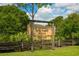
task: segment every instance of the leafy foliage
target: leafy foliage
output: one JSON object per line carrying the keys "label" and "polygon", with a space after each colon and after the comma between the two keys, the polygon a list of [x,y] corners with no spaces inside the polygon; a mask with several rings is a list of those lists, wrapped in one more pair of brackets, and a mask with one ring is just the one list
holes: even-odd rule
{"label": "leafy foliage", "polygon": [[4,40],[5,42],[5,40],[9,41],[10,40],[9,37],[11,35],[15,35],[17,33],[21,32],[25,32],[27,28],[28,21],[29,19],[25,12],[24,12],[19,9],[17,9],[19,8],[13,5],[8,5],[6,6],[0,6],[0,40]]}
{"label": "leafy foliage", "polygon": [[22,41],[28,41],[29,39],[27,34],[25,33],[27,32],[22,33],[24,32],[20,32],[14,35],[11,35],[10,37],[10,41],[13,41],[11,42],[15,41],[14,42],[24,40]]}
{"label": "leafy foliage", "polygon": [[1,6],[0,9],[0,33],[10,34],[14,34],[14,33],[22,31],[26,31],[26,26],[28,23],[29,18],[28,17],[27,15],[16,7],[14,6]]}
{"label": "leafy foliage", "polygon": [[68,18],[65,19],[65,28],[64,31],[65,29],[64,33],[65,31],[65,36],[69,38],[79,38],[79,14],[73,13],[69,15]]}
{"label": "leafy foliage", "polygon": [[56,37],[54,38],[59,39],[64,39],[63,35],[64,33],[63,34],[64,28],[64,21],[62,16],[59,16],[57,17],[50,22],[53,22],[56,27]]}
{"label": "leafy foliage", "polygon": [[73,14],[69,14],[68,17],[64,18],[61,16],[59,16],[49,22],[52,23],[53,22],[56,27],[56,38],[60,39],[64,38],[62,39],[67,38],[73,39],[78,38],[79,38],[79,14],[75,13],[71,13]]}

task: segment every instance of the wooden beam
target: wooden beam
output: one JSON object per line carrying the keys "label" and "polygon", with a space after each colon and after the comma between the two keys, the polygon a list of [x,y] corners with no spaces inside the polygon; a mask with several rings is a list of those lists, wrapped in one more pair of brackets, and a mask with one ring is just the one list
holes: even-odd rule
{"label": "wooden beam", "polygon": [[44,23],[49,23],[49,21],[45,21],[37,20],[30,20],[28,21],[33,22]]}

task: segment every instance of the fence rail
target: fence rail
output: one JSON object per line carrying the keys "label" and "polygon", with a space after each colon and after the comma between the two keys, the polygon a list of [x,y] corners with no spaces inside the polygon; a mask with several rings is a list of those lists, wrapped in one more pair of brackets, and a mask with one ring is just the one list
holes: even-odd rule
{"label": "fence rail", "polygon": [[[30,45],[31,47],[30,42],[21,41],[19,42],[0,42],[0,51],[4,50],[2,51],[6,50],[10,50],[19,51],[30,50],[30,48],[31,50]],[[52,47],[52,43],[54,43],[50,40],[45,40],[41,41],[40,39],[40,41],[36,40],[37,41],[33,41],[34,49],[51,49]],[[55,47],[66,46],[74,45],[76,44],[72,42],[74,41],[54,41]]]}

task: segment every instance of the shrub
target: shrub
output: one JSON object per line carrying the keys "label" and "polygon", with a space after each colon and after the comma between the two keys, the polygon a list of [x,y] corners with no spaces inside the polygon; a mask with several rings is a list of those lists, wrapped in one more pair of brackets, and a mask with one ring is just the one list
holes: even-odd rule
{"label": "shrub", "polygon": [[9,40],[9,35],[1,34],[0,35],[0,42],[8,42]]}
{"label": "shrub", "polygon": [[14,41],[13,42],[24,40],[22,41],[28,41],[29,39],[28,34],[27,36],[26,32],[22,33],[24,32],[20,32],[14,35],[11,35],[10,37],[10,41]]}
{"label": "shrub", "polygon": [[22,33],[24,32],[19,32],[19,33],[11,35],[0,34],[0,42],[17,42],[22,40],[23,41],[29,41],[29,38],[26,32]]}

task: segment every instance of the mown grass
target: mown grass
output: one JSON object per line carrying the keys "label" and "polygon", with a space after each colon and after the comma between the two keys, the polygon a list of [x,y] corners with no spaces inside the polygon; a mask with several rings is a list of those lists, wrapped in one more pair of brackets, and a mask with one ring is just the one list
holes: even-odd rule
{"label": "mown grass", "polygon": [[0,56],[79,56],[79,46],[69,46],[67,47],[55,48],[55,50],[36,50],[32,52],[30,51],[16,52],[2,53],[0,53]]}

